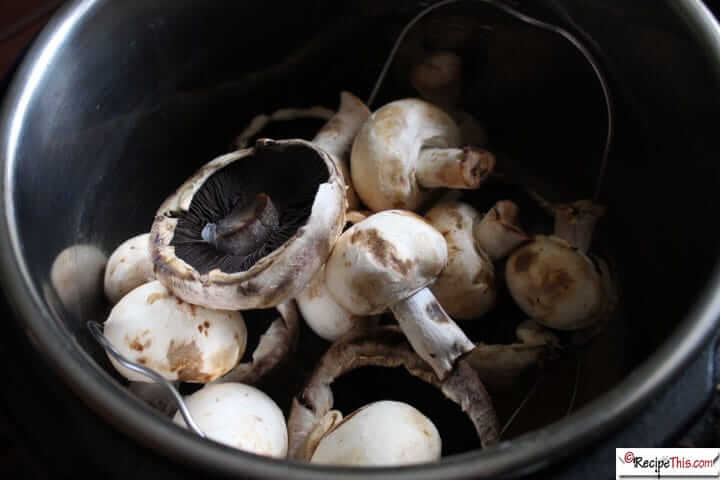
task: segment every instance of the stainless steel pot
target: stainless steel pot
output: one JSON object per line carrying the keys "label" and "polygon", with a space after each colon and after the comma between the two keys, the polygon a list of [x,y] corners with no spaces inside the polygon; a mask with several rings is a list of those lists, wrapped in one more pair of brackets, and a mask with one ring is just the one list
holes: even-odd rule
{"label": "stainless steel pot", "polygon": [[[69,245],[88,242],[107,252],[125,238],[148,229],[155,207],[199,165],[228,148],[234,135],[253,114],[288,105],[334,104],[340,88],[364,95],[369,89],[400,26],[426,2],[256,2],[180,0],[129,2],[77,0],[63,9],[38,38],[13,80],[0,117],[0,155],[4,168],[0,233],[3,288],[34,348],[68,387],[112,426],[161,455],[211,472],[261,478],[470,478],[536,471],[596,442],[632,419],[678,376],[709,340],[717,326],[720,301],[716,246],[720,147],[716,139],[720,100],[720,28],[699,0],[594,1],[562,0],[513,3],[576,31],[598,56],[612,84],[617,110],[617,135],[601,198],[613,214],[612,232],[623,274],[625,318],[632,337],[626,376],[617,386],[563,420],[490,449],[450,457],[437,464],[390,470],[325,469],[258,458],[202,440],[156,416],[106,372],[103,356],[84,331],[84,321],[99,316],[96,299],[86,298],[73,309],[61,306],[49,285],[49,272],[55,255]],[[500,149],[525,162],[528,169],[571,197],[589,191],[597,175],[604,112],[588,68],[555,40],[528,32],[496,12],[468,2],[459,13],[480,16],[506,36],[487,37],[508,44],[477,50],[477,94],[471,103],[485,118]],[[380,93],[380,101],[412,93],[401,80],[391,78]]]}

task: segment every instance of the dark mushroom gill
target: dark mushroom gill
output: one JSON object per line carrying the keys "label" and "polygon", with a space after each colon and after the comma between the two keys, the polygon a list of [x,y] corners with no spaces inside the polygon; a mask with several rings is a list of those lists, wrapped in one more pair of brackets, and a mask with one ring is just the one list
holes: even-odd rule
{"label": "dark mushroom gill", "polygon": [[[170,245],[174,246],[176,256],[192,266],[199,272],[203,274],[217,268],[226,273],[234,273],[248,270],[260,259],[274,251],[294,235],[308,220],[319,185],[329,180],[329,171],[325,162],[316,151],[309,147],[298,144],[262,146],[255,149],[254,153],[230,164],[211,175],[193,196],[188,212],[177,212],[178,223]],[[278,212],[280,220],[278,228],[270,232],[259,247],[244,255],[234,255],[219,250],[202,239],[202,230],[209,223],[216,223],[225,218],[235,209],[247,206],[254,202],[258,194],[265,194],[269,196]]]}

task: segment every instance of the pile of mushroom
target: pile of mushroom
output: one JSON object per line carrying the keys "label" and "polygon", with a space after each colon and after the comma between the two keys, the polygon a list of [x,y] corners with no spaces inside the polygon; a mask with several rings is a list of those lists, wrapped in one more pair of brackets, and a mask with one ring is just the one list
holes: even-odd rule
{"label": "pile of mushroom", "polygon": [[[343,92],[336,114],[322,108],[288,109],[257,117],[236,141],[239,149],[216,158],[200,168],[160,205],[150,229],[120,244],[106,262],[103,254],[88,247],[81,251],[101,259],[89,283],[102,276],[105,295],[112,306],[104,325],[104,335],[122,356],[155,372],[171,382],[203,385],[184,399],[189,413],[207,438],[257,454],[327,464],[382,466],[437,461],[442,456],[442,440],[430,412],[381,396],[347,416],[334,408],[333,381],[359,367],[402,367],[413,376],[434,386],[468,415],[483,448],[500,440],[500,423],[488,392],[510,389],[521,374],[553,357],[563,348],[562,331],[599,329],[618,304],[617,293],[607,263],[588,253],[596,221],[605,210],[589,201],[553,205],[543,202],[556,221],[553,236],[524,231],[519,206],[509,198],[489,198],[481,211],[465,193],[493,181],[496,157],[485,148],[487,134],[478,122],[460,109],[461,61],[452,51],[434,52],[411,70],[411,83],[423,97],[395,100],[372,112],[351,93]],[[268,122],[304,116],[329,120],[312,139],[271,139],[258,137]],[[284,413],[276,399],[260,390],[273,376],[292,369],[305,383]],[[147,385],[150,380],[109,357],[112,364],[133,391],[170,416],[175,411]],[[500,319],[516,331],[514,338],[495,345],[474,334],[481,325],[499,321],[491,312],[515,302],[514,318]],[[308,375],[303,375],[297,344],[315,335],[326,348]],[[270,311],[275,318],[244,362],[254,310]],[[61,299],[73,297],[65,290],[68,251],[60,255],[52,271],[53,284]],[[176,412],[175,423],[185,427],[184,419]]]}

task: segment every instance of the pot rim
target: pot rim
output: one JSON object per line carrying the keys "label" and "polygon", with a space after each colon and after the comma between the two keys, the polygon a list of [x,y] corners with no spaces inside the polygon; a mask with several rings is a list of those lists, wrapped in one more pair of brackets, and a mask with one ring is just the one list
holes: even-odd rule
{"label": "pot rim", "polygon": [[[37,91],[37,87],[64,41],[90,14],[108,0],[75,0],[61,9],[38,37],[22,63],[12,82],[0,115],[0,161],[3,167],[3,189],[0,204],[3,213],[0,217],[0,282],[32,345],[68,387],[72,389],[90,408],[113,426],[138,442],[171,459],[219,473],[285,480],[290,475],[297,479],[370,478],[374,479],[391,477],[398,480],[483,478],[502,473],[529,473],[564,458],[620,427],[676,377],[710,339],[720,319],[720,295],[713,293],[720,288],[720,269],[717,264],[708,284],[691,310],[672,334],[654,353],[614,388],[562,420],[489,449],[452,456],[437,463],[403,467],[368,469],[322,467],[286,460],[274,460],[245,453],[198,437],[171,422],[162,419],[120,385],[91,358],[53,315],[32,283],[19,238],[13,194],[14,166],[17,161],[17,148],[27,108]],[[678,0],[669,4],[691,29],[720,76],[720,26],[700,0]]]}

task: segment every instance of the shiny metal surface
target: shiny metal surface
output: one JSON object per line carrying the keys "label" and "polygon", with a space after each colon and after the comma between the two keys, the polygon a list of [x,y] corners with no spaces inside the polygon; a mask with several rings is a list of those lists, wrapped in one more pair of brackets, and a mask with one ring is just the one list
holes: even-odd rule
{"label": "shiny metal surface", "polygon": [[[361,37],[390,12],[407,18],[420,9],[405,3],[393,6],[378,2],[351,2],[339,10],[322,1],[310,6],[268,2],[206,2],[187,0],[136,2],[79,0],[63,9],[43,32],[15,78],[0,115],[0,157],[3,167],[0,254],[3,286],[37,350],[49,360],[66,383],[111,424],[161,454],[214,472],[262,478],[395,478],[399,479],[474,478],[533,471],[567,456],[623,425],[681,372],[718,326],[720,277],[712,221],[720,208],[716,193],[720,176],[716,160],[720,152],[711,127],[720,112],[720,28],[699,1],[560,1],[547,2],[554,12],[584,35],[598,51],[619,93],[618,145],[608,171],[606,200],[619,219],[629,291],[634,292],[631,323],[649,348],[635,369],[613,390],[559,422],[486,451],[463,454],[432,465],[386,470],[327,469],[260,458],[205,441],[157,416],[120,386],[100,365],[102,356],[83,332],[84,322],[100,314],[90,300],[76,313],[65,312],[49,286],[49,271],[57,253],[70,245],[89,243],[107,251],[128,236],[147,230],[155,206],[195,168],[229,146],[234,134],[253,114],[303,102],[333,105],[340,87],[366,94],[392,38]],[[563,170],[581,186],[583,166],[574,171],[570,160],[547,174]],[[553,143],[532,147],[546,153]],[[300,44],[309,46],[289,56]]]}

